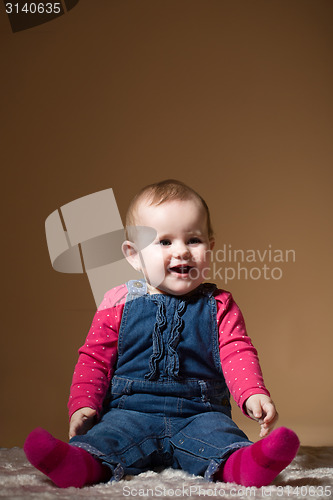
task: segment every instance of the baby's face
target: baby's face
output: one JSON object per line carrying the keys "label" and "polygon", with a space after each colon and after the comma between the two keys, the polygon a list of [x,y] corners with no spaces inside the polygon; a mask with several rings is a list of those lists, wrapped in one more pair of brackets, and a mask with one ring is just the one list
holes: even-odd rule
{"label": "baby's face", "polygon": [[214,241],[209,239],[208,234],[206,212],[198,200],[194,199],[185,201],[175,200],[156,206],[147,204],[143,202],[137,207],[136,222],[138,226],[147,226],[153,228],[157,234],[153,242],[141,250],[140,256],[141,260],[140,267],[148,282],[150,293],[163,293],[175,295],[181,295],[191,292],[204,281],[209,267],[209,259],[208,250],[213,249]]}

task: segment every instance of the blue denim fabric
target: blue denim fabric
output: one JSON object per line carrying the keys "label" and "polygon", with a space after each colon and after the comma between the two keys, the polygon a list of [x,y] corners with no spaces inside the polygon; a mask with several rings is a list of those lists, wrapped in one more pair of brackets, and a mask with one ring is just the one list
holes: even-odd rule
{"label": "blue denim fabric", "polygon": [[70,443],[85,449],[110,467],[113,472],[113,479],[119,479],[125,474],[135,474],[160,466],[169,466],[210,479],[231,452],[238,448],[252,444],[231,419],[230,395],[223,376],[219,354],[216,314],[216,302],[213,296],[215,285],[203,284],[193,293],[185,297],[177,297],[160,294],[148,295],[144,281],[132,281],[127,284],[129,291],[122,318],[118,343],[118,361],[110,389],[110,404],[100,422],[85,435],[72,438]]}

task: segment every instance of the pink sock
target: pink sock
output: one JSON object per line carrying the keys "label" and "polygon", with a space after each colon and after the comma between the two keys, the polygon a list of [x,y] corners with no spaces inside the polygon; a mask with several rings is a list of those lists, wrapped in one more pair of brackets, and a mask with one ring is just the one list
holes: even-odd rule
{"label": "pink sock", "polygon": [[224,467],[217,475],[216,479],[225,482],[233,482],[243,486],[254,486],[259,487],[269,485],[280,472],[289,465],[296,455],[300,444],[297,435],[291,430],[284,427],[280,427],[272,432],[269,436],[247,447],[242,448],[232,453],[225,463]]}
{"label": "pink sock", "polygon": [[55,438],[49,433],[43,429],[37,428],[28,435],[24,445],[24,450],[27,457],[31,464],[46,475],[59,487],[64,488],[72,486],[79,488],[88,484],[93,484],[101,481],[107,477],[107,469],[94,457],[84,450],[61,441]]}

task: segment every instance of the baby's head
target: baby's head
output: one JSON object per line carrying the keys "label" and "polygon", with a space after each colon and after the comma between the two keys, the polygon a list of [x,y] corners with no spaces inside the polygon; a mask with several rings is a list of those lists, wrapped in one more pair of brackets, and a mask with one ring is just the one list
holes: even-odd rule
{"label": "baby's head", "polygon": [[[214,244],[213,233],[208,206],[201,196],[191,188],[180,181],[172,180],[166,180],[144,187],[133,199],[129,207],[126,218],[126,234],[127,240],[123,246],[124,254],[132,266],[143,273],[150,287],[151,293],[165,293],[177,295],[182,295],[190,292],[205,280],[204,274],[210,268],[207,261],[208,251],[212,249]],[[151,238],[147,245],[147,233]]]}

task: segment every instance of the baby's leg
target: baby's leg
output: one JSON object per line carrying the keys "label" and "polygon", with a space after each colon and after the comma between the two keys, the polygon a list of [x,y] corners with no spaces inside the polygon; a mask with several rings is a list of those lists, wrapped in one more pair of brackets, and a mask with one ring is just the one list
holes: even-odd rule
{"label": "baby's leg", "polygon": [[31,464],[46,475],[58,486],[62,488],[71,487],[83,487],[84,485],[97,483],[107,479],[109,469],[102,464],[85,450],[70,445],[55,438],[45,430],[38,428],[29,434],[24,445],[24,450],[27,457]]}
{"label": "baby's leg", "polygon": [[225,463],[224,467],[215,475],[215,479],[225,482],[233,482],[245,486],[253,486],[260,487],[270,484],[273,480],[282,470],[288,466],[296,455],[300,444],[297,435],[291,430],[284,427],[280,427],[272,432],[269,436],[247,447],[239,449],[232,453]]}

